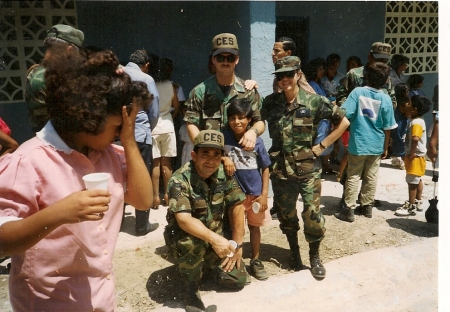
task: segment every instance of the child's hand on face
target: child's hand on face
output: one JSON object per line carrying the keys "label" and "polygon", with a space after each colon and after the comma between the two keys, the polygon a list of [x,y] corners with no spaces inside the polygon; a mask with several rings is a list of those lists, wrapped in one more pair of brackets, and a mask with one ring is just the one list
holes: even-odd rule
{"label": "child's hand on face", "polygon": [[56,203],[61,206],[60,215],[64,218],[63,223],[76,223],[84,221],[96,221],[101,220],[106,212],[108,211],[111,198],[110,192],[106,190],[85,190],[83,191],[75,192]]}
{"label": "child's hand on face", "polygon": [[130,111],[130,106],[123,106],[122,109],[122,119],[123,117],[122,127],[119,135],[120,137],[120,141],[123,143],[129,141],[130,141],[134,142],[135,140],[134,134],[135,126],[135,122],[138,111],[138,107],[136,102],[136,98],[134,97],[131,105],[131,109]]}

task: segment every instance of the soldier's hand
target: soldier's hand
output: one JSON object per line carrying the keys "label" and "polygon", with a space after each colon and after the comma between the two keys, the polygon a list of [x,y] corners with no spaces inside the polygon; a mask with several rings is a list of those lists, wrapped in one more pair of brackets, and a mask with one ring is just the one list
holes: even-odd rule
{"label": "soldier's hand", "polygon": [[213,249],[220,258],[226,258],[230,253],[234,253],[234,249],[233,247],[227,239],[219,235],[217,235],[213,242],[212,241],[211,245]]}
{"label": "soldier's hand", "polygon": [[239,143],[243,148],[246,151],[250,151],[254,150],[256,143],[257,136],[255,131],[251,129],[245,132],[245,133],[239,142]]}
{"label": "soldier's hand", "polygon": [[221,265],[222,269],[223,267],[224,272],[229,272],[233,271],[235,267],[239,270],[241,265],[242,253],[242,248],[238,248],[237,250],[234,250],[234,253],[232,257],[226,257],[223,261]]}

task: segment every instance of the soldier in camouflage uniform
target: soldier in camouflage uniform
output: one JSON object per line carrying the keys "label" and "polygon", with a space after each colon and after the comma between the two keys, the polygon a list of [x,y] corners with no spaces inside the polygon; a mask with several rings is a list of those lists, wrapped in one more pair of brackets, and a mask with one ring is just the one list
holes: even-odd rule
{"label": "soldier in camouflage uniform", "polygon": [[83,44],[84,36],[83,32],[67,25],[58,24],[53,26],[47,33],[47,37],[44,41],[44,46],[46,50],[42,64],[36,64],[30,67],[27,74],[26,91],[26,99],[30,116],[30,120],[33,132],[37,132],[40,131],[50,118],[49,117],[45,100],[45,62],[51,62],[52,55],[63,53],[77,53]]}
{"label": "soldier in camouflage uniform", "polygon": [[[169,207],[166,218],[168,223],[164,232],[165,241],[171,252],[178,260],[178,269],[185,286],[184,298],[186,306],[186,311],[197,311],[206,309],[200,298],[198,288],[204,269],[211,269],[217,273],[219,284],[229,288],[240,289],[244,287],[247,277],[245,266],[242,260],[242,243],[244,232],[244,209],[242,205],[245,196],[235,178],[225,175],[221,159],[224,148],[224,138],[222,133],[214,130],[202,130],[194,140],[194,149],[191,153],[192,160],[175,172],[169,181]],[[232,238],[239,246],[235,249],[223,235],[223,216],[228,213],[231,221]]]}
{"label": "soldier in camouflage uniform", "polygon": [[236,36],[228,33],[223,33],[214,37],[212,43],[212,62],[216,70],[215,75],[209,78],[197,86],[192,90],[186,103],[188,109],[184,119],[187,123],[188,133],[192,142],[200,130],[211,129],[221,131],[227,124],[227,108],[232,99],[239,98],[246,98],[251,104],[253,113],[251,123],[252,127],[244,135],[240,143],[244,148],[244,150],[253,150],[256,143],[256,137],[261,134],[265,129],[265,124],[261,121],[260,112],[261,99],[256,89],[247,90],[245,82],[234,74],[234,70],[239,61],[239,51]]}
{"label": "soldier in camouflage uniform", "polygon": [[[284,92],[274,93],[264,99],[261,111],[262,119],[268,122],[269,133],[272,140],[272,146],[269,151],[272,162],[270,169],[272,185],[274,196],[274,202],[280,223],[280,228],[287,237],[291,252],[291,263],[295,271],[304,269],[300,256],[298,240],[299,222],[297,214],[296,203],[300,193],[304,204],[302,215],[305,237],[308,242],[312,275],[317,279],[323,279],[326,273],[319,256],[319,247],[325,233],[325,219],[320,210],[321,176],[320,162],[318,156],[342,134],[349,124],[344,110],[332,105],[325,97],[309,93],[299,87],[299,82],[302,74],[300,70],[300,59],[295,56],[288,56],[278,60],[275,65],[275,73],[279,86]],[[329,119],[336,128],[320,143],[313,146],[317,132],[318,122],[323,119]]]}

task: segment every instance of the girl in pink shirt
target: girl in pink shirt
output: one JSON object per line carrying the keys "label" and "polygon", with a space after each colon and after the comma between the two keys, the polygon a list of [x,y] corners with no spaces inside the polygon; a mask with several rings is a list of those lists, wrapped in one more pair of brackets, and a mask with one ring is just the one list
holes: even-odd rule
{"label": "girl in pink shirt", "polygon": [[[47,95],[46,102],[51,119],[35,137],[24,143],[13,153],[0,158],[0,258],[11,256],[11,267],[9,283],[11,303],[14,311],[115,311],[115,292],[112,260],[122,218],[124,200],[139,210],[147,210],[153,204],[152,183],[134,138],[134,124],[137,113],[138,88],[126,74],[116,73],[119,63],[117,58],[110,50],[85,56],[80,53],[52,57],[51,63],[44,64]],[[108,190],[86,190],[82,179],[84,175],[93,172],[109,172]],[[111,144],[118,135],[123,146]]]}

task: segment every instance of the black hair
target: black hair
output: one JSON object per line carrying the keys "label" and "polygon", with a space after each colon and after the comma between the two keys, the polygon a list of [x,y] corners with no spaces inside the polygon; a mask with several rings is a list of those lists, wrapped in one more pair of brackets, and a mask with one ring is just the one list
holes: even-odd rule
{"label": "black hair", "polygon": [[417,109],[417,112],[418,116],[422,116],[427,113],[430,109],[432,104],[430,100],[425,96],[421,95],[415,95],[411,97],[411,103],[412,107]]}
{"label": "black hair", "polygon": [[149,59],[146,51],[144,50],[135,50],[130,56],[129,61],[134,63],[138,65],[140,67],[144,65],[149,62]]}
{"label": "black hair", "polygon": [[421,84],[424,80],[424,77],[418,74],[412,74],[414,75],[410,75],[407,81],[410,87],[410,89],[418,89],[420,82]]}
{"label": "black hair", "polygon": [[397,107],[401,107],[402,106],[410,100],[409,93],[409,88],[407,84],[405,83],[398,83],[395,87],[394,89],[395,93],[395,97],[397,101]]}
{"label": "black hair", "polygon": [[308,62],[305,67],[304,73],[306,77],[307,81],[313,80],[316,78],[318,69],[322,66],[324,67],[325,65],[325,60],[322,58],[318,57]]}
{"label": "black hair", "polygon": [[230,102],[228,107],[227,108],[227,118],[230,119],[230,117],[237,115],[240,116],[244,115],[247,119],[252,117],[252,110],[250,102],[245,98],[236,98]]}
{"label": "black hair", "polygon": [[390,73],[390,68],[388,65],[381,62],[376,62],[369,64],[369,63],[365,65],[364,70],[364,75],[368,81],[368,85],[376,89],[379,89],[386,84],[388,78]]}
{"label": "black hair", "polygon": [[338,62],[340,63],[341,62],[341,58],[339,54],[335,53],[332,53],[328,55],[325,62],[325,67],[328,67],[326,68],[333,66]]}
{"label": "black hair", "polygon": [[346,68],[348,68],[350,62],[354,61],[357,62],[358,66],[359,67],[363,66],[363,64],[361,60],[358,56],[351,56],[347,58],[346,63]]}
{"label": "black hair", "polygon": [[291,55],[294,55],[296,50],[296,45],[293,39],[292,39],[288,37],[279,37],[276,42],[281,42],[282,44],[283,50],[287,51],[291,51]]}
{"label": "black hair", "polygon": [[392,56],[392,57],[389,64],[395,70],[403,64],[408,64],[409,60],[409,58],[408,57],[401,54],[396,54]]}
{"label": "black hair", "polygon": [[169,58],[161,58],[160,60],[159,58],[157,69],[158,67],[157,74],[153,78],[157,81],[159,82],[168,80],[171,78],[173,66],[173,61]]}

